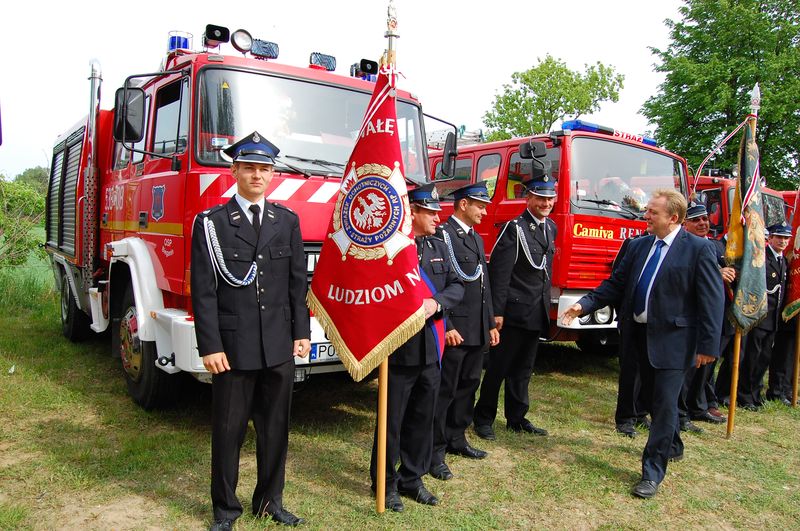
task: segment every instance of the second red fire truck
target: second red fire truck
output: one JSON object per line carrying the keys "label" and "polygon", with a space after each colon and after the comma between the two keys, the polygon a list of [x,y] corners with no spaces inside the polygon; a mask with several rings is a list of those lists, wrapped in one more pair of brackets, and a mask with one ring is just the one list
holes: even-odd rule
{"label": "second red fire truck", "polygon": [[[556,180],[557,197],[551,216],[558,228],[553,269],[551,300],[551,328],[547,333],[547,339],[565,341],[576,340],[583,349],[604,349],[616,343],[616,324],[613,308],[605,307],[564,327],[557,319],[557,315],[610,275],[612,262],[624,240],[645,231],[644,210],[652,192],[661,188],[671,188],[687,194],[687,166],[684,158],[657,147],[652,139],[581,121],[563,122],[561,130],[544,135],[460,147],[455,163],[455,179],[441,181],[437,186],[443,199],[443,218],[452,213],[452,202],[447,202],[449,192],[470,182],[486,181],[492,200],[478,229],[484,240],[488,254],[505,222],[519,215],[525,207],[526,199],[521,183],[531,175],[531,160],[520,156],[520,143],[527,143],[551,165],[550,175]],[[432,172],[439,179],[443,157],[441,152],[431,155]]]}

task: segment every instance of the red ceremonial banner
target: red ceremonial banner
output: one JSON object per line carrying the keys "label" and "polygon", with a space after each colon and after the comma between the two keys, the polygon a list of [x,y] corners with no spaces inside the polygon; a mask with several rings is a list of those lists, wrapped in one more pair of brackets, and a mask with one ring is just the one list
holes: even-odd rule
{"label": "red ceremonial banner", "polygon": [[788,258],[789,268],[787,284],[788,288],[785,300],[785,306],[782,313],[782,317],[786,321],[791,319],[800,312],[800,238],[798,238],[798,228],[800,225],[800,217],[797,210],[800,197],[800,190],[796,196],[793,214],[792,232],[794,240],[790,242],[791,247],[791,251],[786,253]]}
{"label": "red ceremonial banner", "polygon": [[412,234],[411,217],[397,128],[395,93],[396,72],[393,65],[383,65],[381,69],[352,154],[345,170],[332,219],[315,270],[307,300],[310,308],[335,347],[338,355],[354,380],[360,381],[397,348],[422,329],[425,322],[423,299],[432,295],[420,274],[416,247]]}

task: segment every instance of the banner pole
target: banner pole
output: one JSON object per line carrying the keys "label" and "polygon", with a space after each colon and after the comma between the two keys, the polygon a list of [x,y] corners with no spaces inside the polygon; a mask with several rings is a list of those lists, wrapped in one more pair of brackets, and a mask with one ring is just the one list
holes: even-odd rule
{"label": "banner pole", "polygon": [[797,329],[795,335],[795,353],[794,357],[793,380],[792,402],[791,403],[792,407],[796,407],[798,399],[798,380],[800,377],[800,318],[796,319]]}
{"label": "banner pole", "polygon": [[727,428],[726,438],[730,438],[733,432],[735,421],[735,417],[737,396],[738,384],[742,333],[741,328],[737,326],[735,332],[731,374],[731,384],[729,398],[729,410]]}
{"label": "banner pole", "polygon": [[379,366],[378,391],[377,445],[377,474],[376,497],[376,511],[380,514],[385,511],[386,477],[386,454],[387,432],[388,377],[388,359],[384,359]]}

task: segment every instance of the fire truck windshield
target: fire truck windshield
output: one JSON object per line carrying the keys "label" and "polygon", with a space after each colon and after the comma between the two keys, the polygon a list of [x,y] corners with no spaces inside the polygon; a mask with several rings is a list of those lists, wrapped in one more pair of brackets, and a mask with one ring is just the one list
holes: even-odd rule
{"label": "fire truck windshield", "polygon": [[[212,165],[228,165],[220,153],[223,147],[256,130],[281,149],[276,169],[289,171],[293,169],[313,175],[341,176],[354,146],[371,94],[355,90],[339,85],[330,85],[257,73],[217,68],[203,70],[199,84],[198,105],[199,119],[198,158],[201,163]],[[396,132],[399,137],[407,177],[415,182],[426,183],[427,154],[421,131],[421,112],[418,106],[398,99]]]}
{"label": "fire truck windshield", "polygon": [[575,137],[571,144],[569,188],[572,212],[615,217],[633,218],[642,216],[653,191],[665,188],[674,188],[680,190],[685,179],[683,166],[678,159],[638,146],[589,137]]}

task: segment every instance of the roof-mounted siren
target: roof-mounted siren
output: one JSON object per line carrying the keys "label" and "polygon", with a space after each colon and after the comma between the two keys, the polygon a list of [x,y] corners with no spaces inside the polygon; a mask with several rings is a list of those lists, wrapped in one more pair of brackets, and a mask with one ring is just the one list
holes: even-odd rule
{"label": "roof-mounted siren", "polygon": [[350,68],[350,76],[360,78],[368,81],[375,82],[377,81],[378,66],[378,62],[365,59],[363,59],[358,63],[354,63]]}
{"label": "roof-mounted siren", "polygon": [[321,70],[332,71],[336,70],[336,59],[334,56],[328,55],[318,52],[311,52],[309,60],[309,68]]}
{"label": "roof-mounted siren", "polygon": [[180,49],[187,50],[191,50],[192,46],[192,39],[193,37],[191,33],[180,31],[170,31],[168,34],[168,48],[167,52],[168,54]]}
{"label": "roof-mounted siren", "polygon": [[279,52],[279,47],[277,43],[262,40],[253,38],[250,33],[243,29],[238,29],[231,36],[231,43],[235,49],[246,55],[248,52],[256,58],[265,60],[270,59],[277,59]]}
{"label": "roof-mounted siren", "polygon": [[209,24],[207,24],[203,36],[203,46],[206,48],[217,48],[223,43],[228,43],[230,40],[230,30],[226,27]]}

